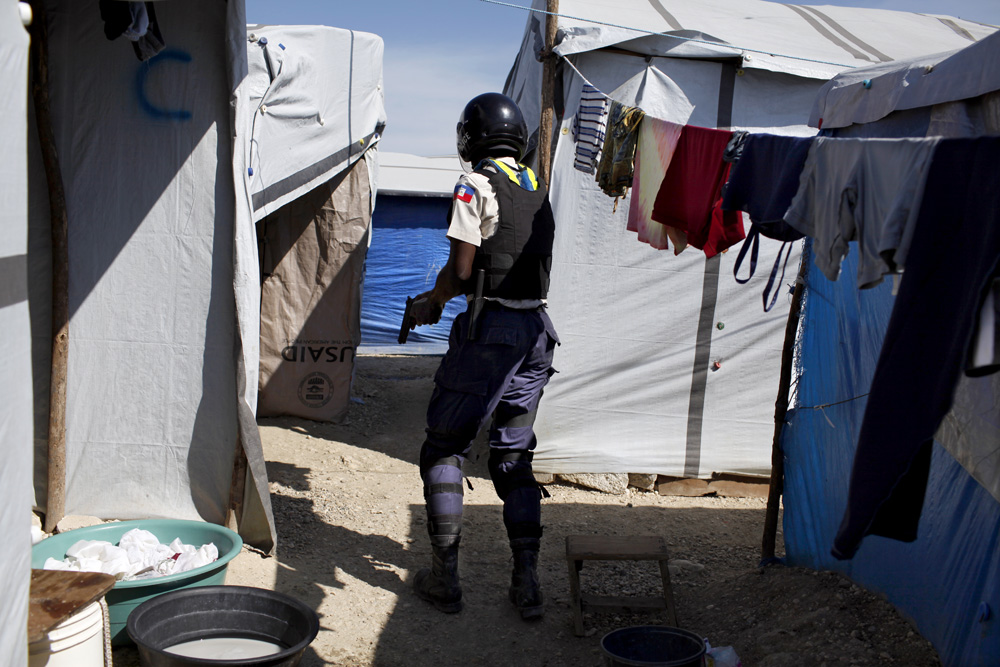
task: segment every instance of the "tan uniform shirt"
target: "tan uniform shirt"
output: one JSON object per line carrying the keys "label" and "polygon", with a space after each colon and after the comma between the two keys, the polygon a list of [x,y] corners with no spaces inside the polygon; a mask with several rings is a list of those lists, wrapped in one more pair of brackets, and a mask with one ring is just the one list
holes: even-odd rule
{"label": "tan uniform shirt", "polygon": [[[483,240],[491,237],[496,231],[499,221],[499,204],[494,190],[487,177],[481,174],[473,172],[461,176],[458,180],[453,198],[450,223],[447,233],[449,238],[465,242],[480,248]],[[490,298],[508,307],[518,309],[530,309],[545,305],[545,300],[515,300]],[[496,158],[512,168],[517,169],[517,162],[512,157]]]}

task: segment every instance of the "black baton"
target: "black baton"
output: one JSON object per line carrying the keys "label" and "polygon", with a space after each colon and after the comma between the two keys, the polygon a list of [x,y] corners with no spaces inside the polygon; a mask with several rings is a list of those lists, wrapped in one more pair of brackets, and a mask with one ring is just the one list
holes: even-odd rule
{"label": "black baton", "polygon": [[478,269],[476,277],[476,287],[473,299],[468,308],[469,314],[469,326],[467,339],[471,341],[477,340],[478,336],[478,324],[485,300],[483,294],[485,275],[484,269]]}

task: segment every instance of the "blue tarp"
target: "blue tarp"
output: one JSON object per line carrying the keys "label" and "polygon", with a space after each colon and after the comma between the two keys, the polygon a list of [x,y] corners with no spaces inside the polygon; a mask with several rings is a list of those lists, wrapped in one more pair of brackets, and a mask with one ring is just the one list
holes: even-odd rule
{"label": "blue tarp", "polygon": [[431,289],[438,272],[448,260],[449,243],[445,235],[447,214],[452,200],[448,197],[378,195],[372,219],[372,242],[367,255],[361,311],[361,340],[358,353],[401,354],[443,354],[447,348],[448,336],[454,317],[465,309],[465,300],[460,297],[449,302],[438,325],[420,327],[410,332],[407,343],[400,346],[397,341],[406,298]]}
{"label": "blue tarp", "polygon": [[796,372],[796,409],[789,411],[782,437],[785,461],[784,538],[789,564],[843,572],[864,587],[884,594],[933,643],[946,666],[1000,665],[1000,505],[939,443],[935,443],[928,486],[917,541],[904,543],[875,536],[867,536],[853,560],[838,561],[829,553],[846,505],[852,462],[869,389],[893,304],[890,280],[873,289],[859,290],[856,285],[857,251],[854,243],[837,282],[829,282],[812,262],[811,243],[807,243],[804,258],[807,270]]}

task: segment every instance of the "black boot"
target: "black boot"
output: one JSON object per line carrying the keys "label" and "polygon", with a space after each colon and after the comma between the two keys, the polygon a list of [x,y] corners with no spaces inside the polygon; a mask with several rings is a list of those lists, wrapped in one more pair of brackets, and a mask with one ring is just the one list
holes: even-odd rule
{"label": "black boot", "polygon": [[432,546],[433,554],[432,567],[421,569],[416,575],[414,582],[414,589],[418,596],[431,603],[440,611],[447,613],[455,613],[462,610],[462,594],[460,586],[458,571],[458,539],[453,545],[446,547]]}
{"label": "black boot", "polygon": [[540,540],[536,538],[517,538],[510,540],[513,557],[513,567],[509,597],[510,601],[516,606],[522,618],[526,620],[541,618],[544,614],[543,599],[538,580],[537,567]]}

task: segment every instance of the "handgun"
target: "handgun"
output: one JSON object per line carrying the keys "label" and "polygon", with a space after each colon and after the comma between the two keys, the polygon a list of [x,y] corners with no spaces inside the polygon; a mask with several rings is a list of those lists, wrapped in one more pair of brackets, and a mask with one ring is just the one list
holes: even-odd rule
{"label": "handgun", "polygon": [[398,344],[405,344],[411,327],[411,319],[410,314],[412,305],[415,300],[411,297],[407,297],[404,312],[398,337]]}

